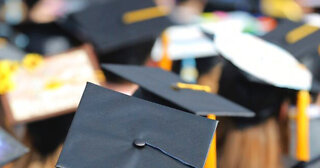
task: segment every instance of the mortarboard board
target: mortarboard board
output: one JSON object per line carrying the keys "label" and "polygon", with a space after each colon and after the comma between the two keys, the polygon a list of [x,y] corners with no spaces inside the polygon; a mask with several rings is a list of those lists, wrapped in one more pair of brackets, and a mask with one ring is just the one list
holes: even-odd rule
{"label": "mortarboard board", "polygon": [[85,90],[70,129],[60,157],[56,166],[60,168],[101,167],[117,167],[121,168],[138,167],[182,167],[203,167],[211,140],[218,121],[210,120],[174,109],[125,95],[88,83]]}
{"label": "mortarboard board", "polygon": [[67,29],[88,41],[93,43],[96,49],[100,52],[105,53],[146,41],[153,40],[168,26],[172,24],[166,15],[170,12],[164,6],[156,6],[154,2],[149,0],[137,0],[133,1],[119,0],[117,1],[106,1],[91,5],[83,10],[72,14],[65,19],[61,20],[61,25]]}
{"label": "mortarboard board", "polygon": [[2,79],[4,81],[3,85],[7,84],[8,89],[3,92],[1,99],[7,118],[11,124],[41,120],[75,111],[81,97],[81,93],[85,86],[85,82],[90,81],[99,84],[103,84],[104,80],[102,72],[99,68],[91,49],[89,46],[85,46],[72,50],[71,51],[44,58],[36,54],[29,54],[23,59],[22,64],[17,66],[13,71],[3,71],[8,78]]}
{"label": "mortarboard board", "polygon": [[262,39],[269,41],[282,47],[292,54],[294,57],[298,58],[313,50],[317,50],[320,43],[319,36],[320,38],[320,28],[309,24],[305,24],[301,22],[294,22],[286,20],[283,20],[274,30],[270,32],[263,36],[262,35]]}
{"label": "mortarboard board", "polygon": [[1,167],[10,162],[20,157],[28,152],[28,149],[21,144],[12,137],[0,127],[0,167]]}
{"label": "mortarboard board", "polygon": [[142,89],[139,89],[135,95],[143,94],[138,96],[144,98],[148,99],[144,96],[153,95],[149,98],[154,98],[162,101],[155,101],[158,103],[168,102],[164,104],[180,109],[199,115],[204,115],[213,114],[217,116],[227,116],[248,117],[252,117],[254,113],[215,94],[210,94],[205,92],[188,89],[181,89],[181,90],[173,88],[178,83],[184,83],[184,81],[174,74],[163,70],[158,68],[146,67],[142,67],[131,65],[121,65],[105,64],[103,68],[117,75],[141,86]]}
{"label": "mortarboard board", "polygon": [[[316,92],[317,88],[314,84],[312,75],[308,69],[291,55],[288,51],[274,44],[261,39],[252,35],[244,33],[238,33],[236,34],[215,36],[214,42],[219,52],[225,58],[247,74],[249,74],[249,78],[264,83],[270,84],[277,87],[287,88],[297,90],[312,90]],[[287,68],[282,68],[285,66]]]}

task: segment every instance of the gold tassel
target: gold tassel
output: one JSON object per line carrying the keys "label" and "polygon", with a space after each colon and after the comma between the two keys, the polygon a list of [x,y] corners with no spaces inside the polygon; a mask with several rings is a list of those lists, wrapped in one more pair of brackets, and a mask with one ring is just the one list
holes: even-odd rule
{"label": "gold tassel", "polygon": [[173,85],[172,86],[173,89],[178,89],[176,90],[183,89],[189,89],[199,91],[204,91],[209,93],[211,92],[211,88],[208,86],[203,85],[191,84],[183,83],[179,82]]}
{"label": "gold tassel", "polygon": [[123,15],[123,22],[126,24],[131,24],[144,21],[161,17],[165,16],[169,14],[169,10],[167,7],[163,6],[159,6],[157,7],[153,7],[137,10],[128,12]]}
{"label": "gold tassel", "polygon": [[161,59],[158,65],[159,65],[159,67],[165,70],[170,71],[172,70],[172,64],[173,64],[171,59],[169,57],[169,50],[168,52],[169,44],[169,38],[167,34],[167,33],[164,32],[162,35],[162,42],[163,54]]}
{"label": "gold tassel", "polygon": [[309,135],[309,120],[308,116],[307,111],[310,101],[310,94],[306,91],[299,91],[298,95],[297,106],[297,115],[296,119],[297,129],[297,141],[296,154],[297,160],[302,161],[308,161],[310,160]]}
{"label": "gold tassel", "polygon": [[306,25],[303,25],[289,32],[286,36],[286,41],[291,44],[295,43],[304,38],[317,31],[318,29],[319,31],[319,28],[315,26],[304,24]]}
{"label": "gold tassel", "polygon": [[[211,143],[207,157],[207,160],[206,160],[204,168],[216,168],[217,166],[217,160],[216,143],[216,133],[215,133]],[[207,118],[212,120],[216,120],[216,116],[212,114],[211,114],[207,116]]]}

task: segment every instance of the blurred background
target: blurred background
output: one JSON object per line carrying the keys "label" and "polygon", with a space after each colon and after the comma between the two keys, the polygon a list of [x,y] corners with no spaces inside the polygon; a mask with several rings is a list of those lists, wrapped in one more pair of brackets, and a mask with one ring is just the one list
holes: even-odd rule
{"label": "blurred background", "polygon": [[[84,88],[87,81],[130,95],[134,93],[138,86],[100,68],[102,63],[109,63],[158,67],[176,73],[187,82],[210,86],[213,93],[218,94],[255,112],[257,117],[250,119],[220,117],[217,138],[218,168],[253,168],[320,167],[320,145],[319,141],[320,101],[318,94],[320,90],[320,30],[320,0],[134,0],[0,0],[0,93],[1,97],[0,116],[0,126],[16,139],[30,149],[29,153],[6,164],[3,168],[51,168],[55,166]],[[238,62],[234,53],[228,55],[228,51],[237,51],[232,47],[239,33],[249,34],[290,54],[279,61],[282,53],[272,52],[254,42],[244,40],[234,45],[241,46]],[[307,124],[307,133],[301,135],[298,130],[306,125],[297,122],[299,115],[308,119],[301,122]],[[258,65],[249,55],[259,54],[274,58],[270,63],[266,57],[261,57]],[[218,46],[218,39],[229,36],[230,40]],[[267,65],[259,75],[254,72],[261,65]],[[295,69],[299,63],[300,71]],[[146,8],[150,10],[140,10]]]}

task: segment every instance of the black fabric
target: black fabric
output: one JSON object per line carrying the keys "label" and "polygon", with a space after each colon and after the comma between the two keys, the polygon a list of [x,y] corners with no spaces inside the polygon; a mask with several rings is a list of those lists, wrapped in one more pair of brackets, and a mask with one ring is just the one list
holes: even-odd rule
{"label": "black fabric", "polygon": [[306,53],[308,53],[316,48],[316,52],[320,42],[320,29],[317,31],[311,34],[300,40],[295,43],[291,44],[286,41],[286,35],[291,31],[303,25],[305,23],[299,22],[294,22],[287,20],[282,20],[276,28],[272,31],[263,36],[262,35],[262,39],[266,40],[279,46],[285,49],[297,58],[303,57]]}
{"label": "black fabric", "polygon": [[261,38],[265,40],[273,43],[284,48],[288,45],[285,38],[286,34],[292,30],[304,24],[300,22],[294,22],[289,20],[283,19],[281,20],[279,20],[279,22],[276,28],[268,33],[262,36]]}
{"label": "black fabric", "polygon": [[0,128],[0,167],[1,167],[10,162],[13,161],[18,158],[27,153],[29,150],[24,146],[8,134],[4,129]]}
{"label": "black fabric", "polygon": [[211,120],[174,109],[125,95],[88,83],[85,90],[74,118],[61,154],[58,162],[56,166],[60,168],[85,168],[89,167],[102,168],[110,167],[111,168],[162,168],[166,167],[171,168],[186,168],[187,166],[163,153],[153,148],[148,145],[143,148],[138,148],[133,144],[135,140],[140,139],[145,140],[146,143],[167,152],[169,154],[199,168],[202,168],[205,162],[209,146],[213,136],[214,131],[217,125],[217,121]]}
{"label": "black fabric", "polygon": [[[172,73],[157,68],[137,66],[127,65],[116,65],[108,64],[103,66],[103,68],[130,81],[139,85],[143,89],[156,95],[162,99],[166,100],[175,106],[177,106],[190,112],[199,115],[203,115],[214,114],[218,116],[230,116],[249,117],[253,117],[253,112],[234,103],[215,94],[208,93],[201,91],[196,91],[188,89],[176,90],[172,89],[172,85],[178,82],[186,83],[176,75]],[[139,97],[144,99],[144,96]]]}
{"label": "black fabric", "polygon": [[[101,63],[125,64],[134,65],[144,65],[150,53],[154,43],[154,40],[148,40],[150,41],[146,41],[139,43],[137,43],[129,47],[123,48],[113,51],[109,53],[103,54],[98,53],[99,61]],[[106,79],[110,82],[122,82],[123,80],[117,76],[112,74],[107,71],[105,71],[105,76],[109,77]]]}
{"label": "black fabric", "polygon": [[228,11],[241,10],[253,13],[261,13],[260,6],[260,1],[258,0],[207,0],[207,3],[204,11],[208,12],[218,10]]}
{"label": "black fabric", "polygon": [[296,92],[285,89],[277,88],[273,86],[254,82],[250,81],[239,69],[229,62],[226,62],[224,66],[219,85],[219,95],[220,95],[237,103],[255,112],[255,118],[233,118],[238,128],[244,128],[261,123],[271,117],[277,115],[280,109],[281,104],[285,98],[290,97]]}
{"label": "black fabric", "polygon": [[27,132],[30,137],[31,143],[35,151],[39,152],[42,156],[46,156],[50,154],[56,150],[58,146],[62,144],[65,140],[66,137],[74,115],[72,112],[71,114],[67,114],[62,116],[52,118],[27,124]]}
{"label": "black fabric", "polygon": [[147,91],[148,90],[142,89],[141,87],[139,88],[134,92],[133,96],[138,98],[146,100],[152,102],[156,103],[173,108],[184,111],[188,111],[188,110],[175,104],[174,104],[167,100],[156,95],[152,93]]}
{"label": "black fabric", "polygon": [[320,81],[320,55],[317,50],[316,48],[307,54],[297,59],[302,63],[312,72],[313,76],[316,80],[315,82],[316,82]]}
{"label": "black fabric", "polygon": [[127,12],[138,10],[156,6],[151,0],[134,0],[129,1],[125,0],[118,0],[116,1],[108,1],[93,5],[79,12],[72,14],[65,19],[60,21],[61,25],[79,36],[86,41],[92,42],[96,48],[98,52],[108,52],[132,45],[138,42],[152,40],[156,39],[164,29],[172,24],[170,20],[166,17],[162,17],[126,25],[122,20],[123,15]]}

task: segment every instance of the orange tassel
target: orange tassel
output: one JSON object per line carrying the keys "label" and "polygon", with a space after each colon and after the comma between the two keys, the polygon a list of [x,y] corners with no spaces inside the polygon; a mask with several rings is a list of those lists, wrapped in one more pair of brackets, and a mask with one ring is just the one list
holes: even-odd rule
{"label": "orange tassel", "polygon": [[296,119],[297,125],[297,143],[296,154],[297,160],[302,161],[306,161],[306,162],[310,160],[309,135],[309,120],[307,112],[307,109],[309,105],[310,101],[310,96],[308,92],[306,91],[299,91],[298,95],[297,106],[297,115]]}
{"label": "orange tassel", "polygon": [[172,70],[172,60],[170,60],[169,55],[169,50],[168,52],[169,44],[169,39],[168,35],[164,32],[162,35],[162,40],[163,54],[162,58],[159,63],[159,67],[165,70],[170,71]]}
{"label": "orange tassel", "polygon": [[[216,168],[217,166],[217,161],[216,144],[216,133],[215,133],[211,143],[210,148],[208,153],[206,162],[204,168]],[[212,114],[211,114],[207,116],[207,118],[212,120],[216,120],[216,116]]]}

